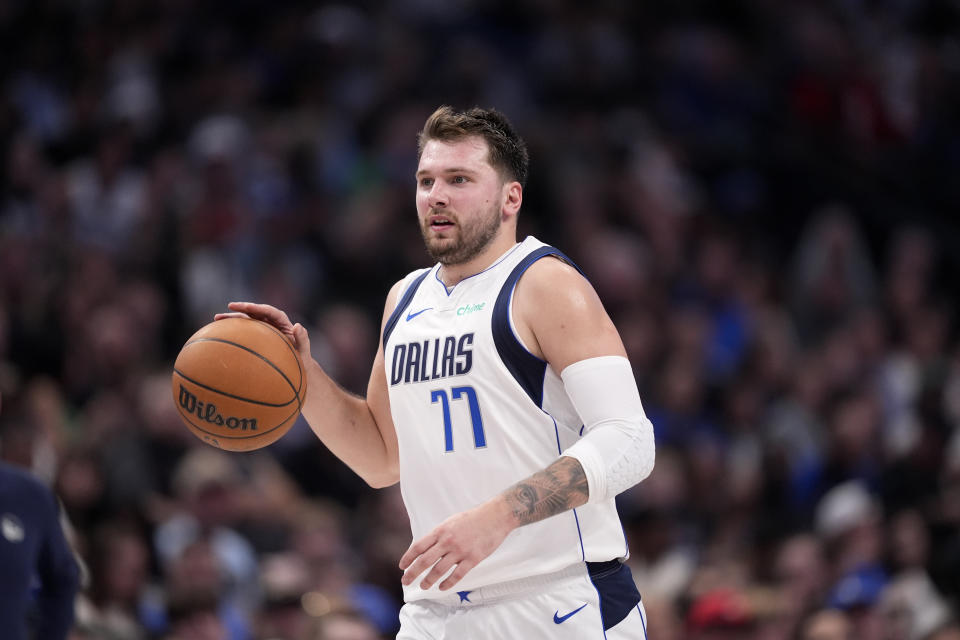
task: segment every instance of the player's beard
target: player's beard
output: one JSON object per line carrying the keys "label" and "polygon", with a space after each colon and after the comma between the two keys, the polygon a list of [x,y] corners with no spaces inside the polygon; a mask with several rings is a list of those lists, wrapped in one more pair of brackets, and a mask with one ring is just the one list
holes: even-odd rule
{"label": "player's beard", "polygon": [[428,252],[431,258],[443,265],[453,265],[466,263],[476,257],[493,241],[501,225],[500,211],[498,207],[490,210],[488,216],[479,217],[468,223],[461,223],[458,218],[445,213],[444,215],[454,221],[456,226],[449,230],[457,234],[451,238],[437,238],[432,235],[429,221],[421,222],[421,232]]}

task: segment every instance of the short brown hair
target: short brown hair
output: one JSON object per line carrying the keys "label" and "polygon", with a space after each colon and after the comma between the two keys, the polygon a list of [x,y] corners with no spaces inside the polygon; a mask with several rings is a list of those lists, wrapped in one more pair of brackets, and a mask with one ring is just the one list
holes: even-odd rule
{"label": "short brown hair", "polygon": [[489,153],[488,160],[491,166],[508,179],[517,181],[525,187],[528,174],[529,158],[526,144],[516,133],[507,118],[497,110],[475,107],[459,113],[449,106],[443,105],[430,115],[418,137],[418,160],[426,143],[432,139],[448,142],[457,141],[467,137],[479,136],[487,142]]}

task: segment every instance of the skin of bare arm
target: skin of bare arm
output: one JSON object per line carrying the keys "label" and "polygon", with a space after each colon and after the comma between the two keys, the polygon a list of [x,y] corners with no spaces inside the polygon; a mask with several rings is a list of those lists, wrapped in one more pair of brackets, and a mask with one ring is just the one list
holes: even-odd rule
{"label": "skin of bare arm", "polygon": [[[442,590],[451,589],[469,571],[493,552],[514,529],[558,514],[585,504],[589,497],[587,481],[579,461],[570,457],[561,457],[546,468],[524,479],[480,505],[451,517],[411,545],[400,561],[400,568],[404,570],[403,583],[409,585],[426,572],[420,583],[422,588],[428,589],[454,567],[452,573],[438,586]],[[591,285],[572,266],[555,259],[542,259],[532,264],[518,283],[514,296],[513,319],[520,339],[534,355],[546,361],[557,373],[574,362],[600,356],[627,356],[620,336]]]}
{"label": "skin of bare arm", "polygon": [[[354,395],[338,385],[311,356],[308,331],[299,323],[293,324],[284,312],[271,306],[246,302],[232,302],[228,305],[232,313],[218,314],[214,319],[242,315],[269,322],[275,326],[291,340],[301,356],[307,373],[307,390],[302,412],[310,427],[330,451],[345,463],[371,486],[377,488],[392,485],[399,481],[399,467],[397,437],[390,410],[387,384],[383,360],[383,348],[378,349],[369,378],[366,398]],[[398,299],[401,283],[397,282],[391,289],[386,300],[381,328],[381,332]]]}

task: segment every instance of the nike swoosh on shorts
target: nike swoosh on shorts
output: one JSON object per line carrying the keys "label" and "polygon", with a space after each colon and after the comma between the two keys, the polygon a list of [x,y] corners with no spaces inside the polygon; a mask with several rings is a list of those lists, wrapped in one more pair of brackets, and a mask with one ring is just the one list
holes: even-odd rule
{"label": "nike swoosh on shorts", "polygon": [[586,603],[580,607],[563,616],[559,616],[559,610],[555,614],[553,620],[556,624],[560,624],[580,611],[588,605]]}

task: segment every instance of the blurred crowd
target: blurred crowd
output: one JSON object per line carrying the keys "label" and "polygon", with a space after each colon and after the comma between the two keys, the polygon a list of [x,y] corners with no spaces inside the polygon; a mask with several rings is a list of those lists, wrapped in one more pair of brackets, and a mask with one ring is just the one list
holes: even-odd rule
{"label": "blurred crowd", "polygon": [[531,147],[532,167],[520,228],[564,249],[589,275],[624,338],[658,442],[653,476],[618,499],[635,573],[656,640],[738,638],[824,640],[958,640],[960,634],[960,338],[956,315],[960,232],[960,7],[946,0],[685,1],[401,0],[332,3],[193,0],[6,0],[0,8],[0,263],[0,458],[28,467],[55,490],[72,525],[71,540],[85,567],[74,640],[366,640],[393,637],[400,601],[398,559],[411,540],[398,489],[371,490],[326,451],[303,423],[263,451],[230,455],[204,445],[182,427],[170,394],[171,363],[185,340],[232,299],[271,302],[310,327],[315,357],[348,389],[363,393],[376,346],[383,299],[392,282],[428,261],[416,228],[413,195],[417,131],[436,105],[493,106],[507,113]]}

